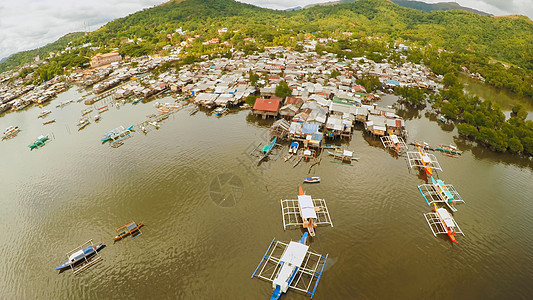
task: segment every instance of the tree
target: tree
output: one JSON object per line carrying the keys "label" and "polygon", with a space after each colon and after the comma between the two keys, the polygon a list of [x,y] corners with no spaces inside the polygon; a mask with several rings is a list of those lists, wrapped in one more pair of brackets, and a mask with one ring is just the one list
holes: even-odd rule
{"label": "tree", "polygon": [[476,138],[478,132],[477,128],[469,124],[463,123],[457,125],[458,133],[463,136],[467,137]]}
{"label": "tree", "polygon": [[255,95],[251,94],[249,95],[245,98],[245,103],[249,105],[249,106],[253,106],[254,105],[257,98]]}
{"label": "tree", "polygon": [[260,76],[256,74],[256,73],[251,70],[249,72],[249,77],[250,83],[253,87],[254,86],[258,83],[257,82],[260,78]]}
{"label": "tree", "polygon": [[290,89],[285,81],[281,81],[277,86],[275,90],[275,96],[282,98],[284,98],[288,97],[292,95],[292,90]]}
{"label": "tree", "polygon": [[517,137],[513,137],[508,140],[508,142],[509,150],[512,152],[521,152],[525,149],[524,148],[520,141]]}
{"label": "tree", "polygon": [[446,73],[444,76],[443,80],[442,82],[445,87],[449,87],[454,86],[458,84],[458,79],[456,75],[452,73]]}

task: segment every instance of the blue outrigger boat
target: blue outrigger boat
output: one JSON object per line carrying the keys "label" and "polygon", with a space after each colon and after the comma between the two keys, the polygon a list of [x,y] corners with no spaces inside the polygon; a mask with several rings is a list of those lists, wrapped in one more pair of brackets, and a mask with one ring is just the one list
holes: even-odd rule
{"label": "blue outrigger boat", "polygon": [[122,138],[130,134],[133,129],[134,125],[132,125],[127,128],[125,130],[123,126],[118,127],[111,131],[107,132],[101,140],[103,144],[104,143],[108,141],[116,141],[117,139]]}
{"label": "blue outrigger boat", "polygon": [[34,143],[28,146],[30,149],[31,150],[44,146],[45,144],[49,139],[48,135],[45,136],[41,135],[34,141]]}
{"label": "blue outrigger boat", "polygon": [[262,155],[259,160],[259,163],[267,158],[272,150],[277,140],[277,139],[275,136],[273,139],[268,145],[264,146],[263,147],[261,150]]}
{"label": "blue outrigger boat", "polygon": [[[309,294],[313,298],[319,281],[322,275],[325,264],[328,256],[324,256],[309,251],[309,246],[305,244],[308,234],[306,231],[298,242],[292,241],[288,244],[274,240],[272,241],[263,258],[252,275],[252,278],[257,277],[271,282],[274,290],[270,300],[276,300],[290,288]],[[277,257],[282,250],[281,256]]]}
{"label": "blue outrigger boat", "polygon": [[457,212],[456,204],[465,203],[465,202],[460,195],[456,190],[453,185],[445,184],[443,180],[437,179],[437,180],[431,175],[431,184],[424,184],[417,186],[420,192],[429,206],[436,203],[443,203],[447,205],[449,209],[453,212]]}
{"label": "blue outrigger boat", "polygon": [[87,259],[95,254],[104,247],[105,247],[105,245],[102,241],[102,243],[96,245],[92,245],[81,249],[71,254],[66,262],[55,268],[55,270],[64,270],[70,268],[84,260]]}

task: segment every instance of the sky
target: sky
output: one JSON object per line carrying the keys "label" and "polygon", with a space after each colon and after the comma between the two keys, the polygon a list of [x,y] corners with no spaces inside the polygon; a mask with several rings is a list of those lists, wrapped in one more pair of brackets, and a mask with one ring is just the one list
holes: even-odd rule
{"label": "sky", "polygon": [[[114,19],[126,16],[139,10],[161,4],[165,0],[0,0],[0,59],[21,51],[38,48],[54,41],[67,33],[81,31],[94,31],[106,23]],[[533,0],[455,0],[463,6],[470,7],[496,15],[521,14],[533,19]],[[331,1],[327,0],[239,0],[243,2],[274,9],[284,9],[299,6],[303,7],[310,4]],[[453,0],[424,0],[428,3],[443,2]]]}

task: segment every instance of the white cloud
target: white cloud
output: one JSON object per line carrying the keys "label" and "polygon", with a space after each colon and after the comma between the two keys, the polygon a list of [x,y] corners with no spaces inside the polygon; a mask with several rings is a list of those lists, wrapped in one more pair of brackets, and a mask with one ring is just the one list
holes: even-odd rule
{"label": "white cloud", "polygon": [[37,48],[52,42],[56,40],[67,33],[86,30],[87,25],[91,31],[116,18],[122,17],[148,7],[161,4],[165,0],[71,0],[67,1],[63,0],[10,0],[0,2],[0,43],[0,59],[16,52]]}
{"label": "white cloud", "polygon": [[[163,3],[166,0],[0,0],[0,51],[0,59],[11,54],[21,51],[37,48],[52,42],[67,33],[86,30],[86,23],[91,31],[116,18],[123,17],[139,10]],[[511,14],[521,14],[526,15],[533,19],[533,9],[532,0],[511,0],[507,1],[495,0],[456,0],[459,4],[498,15]],[[243,2],[274,9],[286,9],[298,6],[303,7],[312,3],[330,2],[327,0],[239,0]],[[426,2],[440,2],[437,0],[426,0]]]}

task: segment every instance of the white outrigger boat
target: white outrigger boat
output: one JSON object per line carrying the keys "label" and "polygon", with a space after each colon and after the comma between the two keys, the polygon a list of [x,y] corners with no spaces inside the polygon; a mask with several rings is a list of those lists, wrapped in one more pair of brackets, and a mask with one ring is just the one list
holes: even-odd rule
{"label": "white outrigger boat", "polygon": [[2,139],[3,140],[11,138],[16,136],[20,131],[21,130],[17,127],[19,126],[10,126],[8,127],[7,127],[3,134]]}
{"label": "white outrigger boat", "polygon": [[449,212],[444,208],[437,208],[436,204],[434,204],[434,212],[426,213],[424,215],[429,226],[435,237],[438,234],[447,234],[451,240],[453,242],[457,243],[455,236],[458,232],[464,236],[464,234],[459,227]]}
{"label": "white outrigger boat", "polygon": [[408,150],[408,148],[404,140],[396,135],[388,135],[390,136],[386,136],[380,137],[382,143],[385,148],[387,148],[391,149],[397,153],[399,155]]}
{"label": "white outrigger boat", "polygon": [[435,180],[432,175],[431,178],[432,184],[427,184],[419,185],[418,188],[420,192],[428,204],[428,206],[438,202],[446,204],[452,212],[458,211],[454,204],[465,203],[464,201],[456,190],[453,185],[446,185],[441,179]]}
{"label": "white outrigger boat", "polygon": [[409,164],[411,168],[417,167],[425,171],[426,174],[430,176],[433,175],[433,170],[438,170],[443,171],[435,156],[431,154],[424,152],[420,146],[418,146],[418,152],[407,152],[407,156]]}
{"label": "white outrigger boat", "polygon": [[281,200],[282,216],[284,229],[294,226],[301,226],[306,229],[311,236],[315,236],[315,228],[319,225],[328,225],[333,226],[327,205],[324,199],[314,199],[309,195],[305,195],[302,188],[299,186],[299,194],[297,200]]}
{"label": "white outrigger boat", "polygon": [[77,124],[78,128],[78,130],[80,130],[84,128],[85,127],[90,124],[89,118],[87,117],[82,117],[78,122]]}
{"label": "white outrigger boat", "polygon": [[341,162],[346,163],[351,163],[352,160],[354,160],[358,161],[359,159],[358,157],[354,157],[352,151],[340,149],[336,149],[333,152],[328,150],[328,154],[334,157],[334,159],[340,160]]}
{"label": "white outrigger boat", "polygon": [[45,110],[41,112],[38,116],[38,118],[43,118],[52,112],[51,110]]}
{"label": "white outrigger boat", "polygon": [[288,244],[274,240],[273,239],[263,258],[252,275],[252,278],[257,277],[267,281],[272,282],[272,286],[274,290],[270,300],[276,300],[290,288],[309,294],[312,299],[316,291],[317,286],[322,275],[323,271],[328,255],[325,256],[309,251],[309,246],[305,244],[308,234],[306,231],[298,242],[292,241]]}

